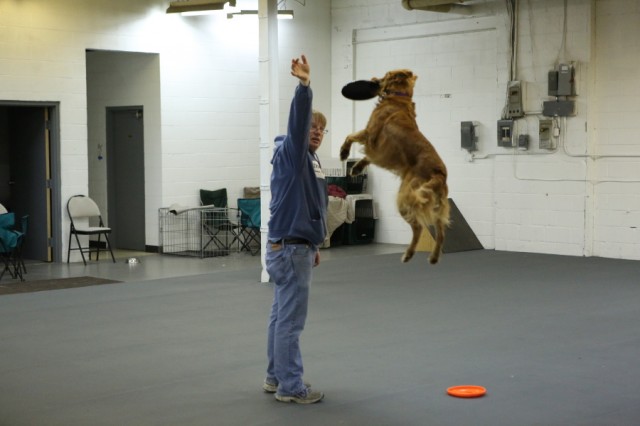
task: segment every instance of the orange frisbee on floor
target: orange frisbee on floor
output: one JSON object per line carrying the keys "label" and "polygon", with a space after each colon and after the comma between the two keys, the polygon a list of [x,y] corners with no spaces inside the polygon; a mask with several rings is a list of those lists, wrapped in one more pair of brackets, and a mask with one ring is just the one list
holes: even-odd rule
{"label": "orange frisbee on floor", "polygon": [[471,385],[462,385],[458,386],[453,386],[448,388],[447,392],[449,395],[461,398],[473,398],[480,397],[486,394],[486,388],[481,386]]}

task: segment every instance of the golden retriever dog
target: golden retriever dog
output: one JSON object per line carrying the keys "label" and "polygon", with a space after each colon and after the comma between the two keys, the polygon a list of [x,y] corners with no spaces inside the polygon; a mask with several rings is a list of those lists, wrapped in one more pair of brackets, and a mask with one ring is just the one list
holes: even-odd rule
{"label": "golden retriever dog", "polygon": [[441,254],[446,228],[449,224],[450,207],[448,202],[447,169],[437,152],[428,140],[419,130],[416,121],[415,105],[412,99],[416,77],[411,70],[401,69],[389,72],[381,79],[372,79],[378,86],[377,94],[379,98],[365,129],[349,135],[341,147],[340,157],[343,161],[348,158],[352,144],[359,141],[364,147],[365,157],[361,159],[352,167],[350,174],[354,176],[360,173],[368,164],[374,164],[395,173],[402,179],[397,198],[397,208],[404,220],[411,226],[413,237],[401,260],[406,263],[413,257],[423,229],[427,230],[430,225],[435,229],[435,246],[429,258],[431,264],[437,263]]}

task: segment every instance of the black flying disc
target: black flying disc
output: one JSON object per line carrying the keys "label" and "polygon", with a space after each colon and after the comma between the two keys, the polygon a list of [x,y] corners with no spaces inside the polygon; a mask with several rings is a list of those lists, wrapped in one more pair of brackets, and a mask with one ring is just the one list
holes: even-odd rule
{"label": "black flying disc", "polygon": [[343,87],[341,92],[343,96],[349,99],[354,100],[366,100],[371,99],[377,96],[379,88],[379,83],[369,80],[358,80],[347,84]]}

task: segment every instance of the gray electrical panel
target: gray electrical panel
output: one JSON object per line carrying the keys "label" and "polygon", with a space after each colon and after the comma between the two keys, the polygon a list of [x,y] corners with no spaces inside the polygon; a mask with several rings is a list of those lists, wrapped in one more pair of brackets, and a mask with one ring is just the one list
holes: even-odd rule
{"label": "gray electrical panel", "polygon": [[522,134],[518,136],[518,140],[517,145],[518,149],[523,150],[527,150],[529,146],[529,135],[525,134]]}
{"label": "gray electrical panel", "polygon": [[572,66],[567,64],[560,64],[558,68],[558,83],[557,96],[571,96],[575,95],[574,80],[574,71]]}
{"label": "gray electrical panel", "polygon": [[559,64],[557,70],[548,71],[548,95],[556,97],[563,96],[575,96],[574,67],[569,64]]}
{"label": "gray electrical panel", "polygon": [[498,120],[497,125],[497,136],[498,146],[502,147],[506,147],[510,148],[513,147],[513,120]]}
{"label": "gray electrical panel", "polygon": [[507,113],[509,118],[518,118],[524,116],[523,103],[523,89],[522,85],[520,81],[510,81],[508,84],[508,92]]}
{"label": "gray electrical panel", "polygon": [[548,119],[539,120],[539,149],[553,149],[554,147],[552,136],[552,120]]}
{"label": "gray electrical panel", "polygon": [[558,72],[555,70],[553,70],[548,72],[548,95],[551,96],[558,96]]}
{"label": "gray electrical panel", "polygon": [[549,117],[553,117],[555,116],[562,117],[575,116],[575,101],[571,100],[557,100],[555,101],[547,101],[543,102],[543,115]]}
{"label": "gray electrical panel", "polygon": [[475,129],[473,121],[465,121],[461,123],[461,148],[465,149],[470,152],[477,150],[476,143],[477,139],[475,135]]}

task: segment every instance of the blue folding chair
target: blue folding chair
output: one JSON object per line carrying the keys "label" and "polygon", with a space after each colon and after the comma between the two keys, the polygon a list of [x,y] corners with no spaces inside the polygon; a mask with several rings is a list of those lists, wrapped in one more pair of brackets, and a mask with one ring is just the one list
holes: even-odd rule
{"label": "blue folding chair", "polygon": [[247,250],[253,255],[254,255],[260,252],[261,248],[260,240],[261,236],[260,228],[261,224],[261,209],[260,198],[241,198],[237,200],[238,209],[240,216],[240,238],[241,250]]}
{"label": "blue folding chair", "polygon": [[0,275],[0,280],[4,275],[8,271],[12,278],[19,278],[24,282],[21,255],[21,246],[24,240],[24,234],[14,229],[15,227],[15,215],[12,211],[8,213],[0,214],[0,257],[2,258],[4,266]]}

